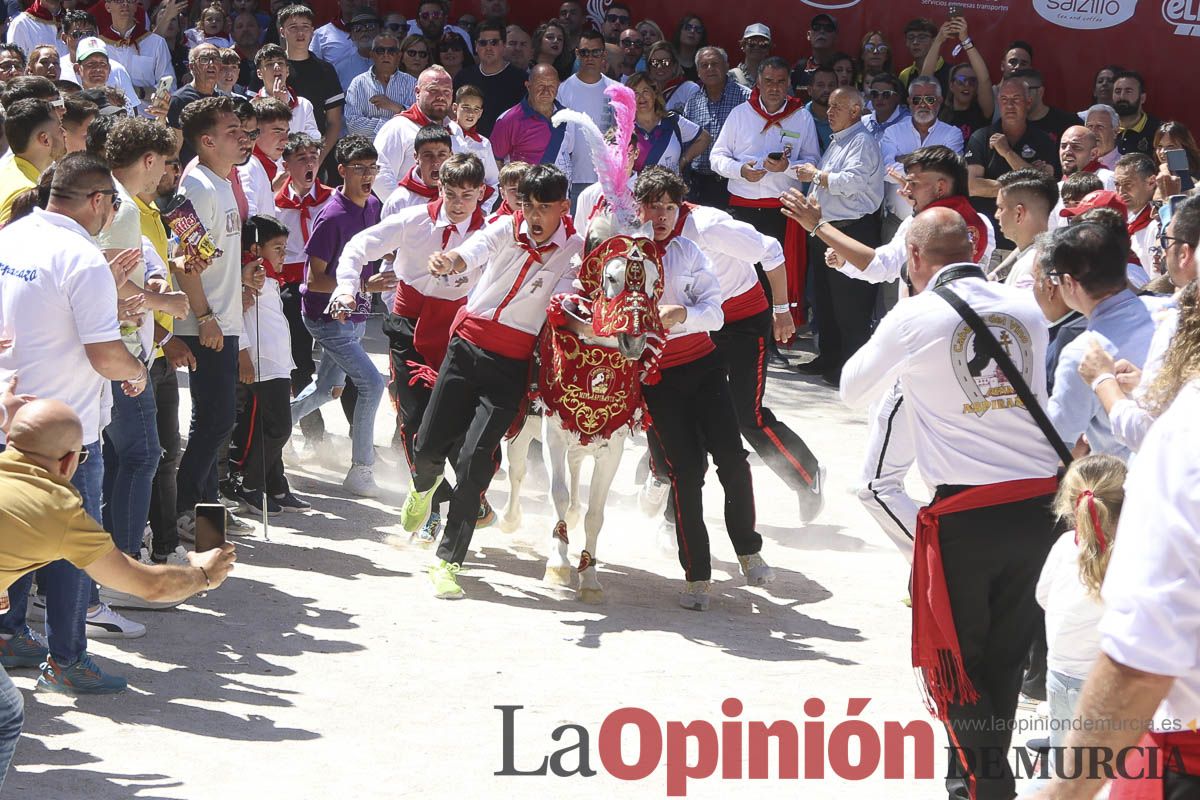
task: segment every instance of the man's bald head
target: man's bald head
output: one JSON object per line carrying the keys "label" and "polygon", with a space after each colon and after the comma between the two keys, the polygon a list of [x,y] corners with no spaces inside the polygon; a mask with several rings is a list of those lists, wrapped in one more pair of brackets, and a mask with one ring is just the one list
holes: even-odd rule
{"label": "man's bald head", "polygon": [[936,271],[949,264],[972,261],[973,249],[966,223],[960,214],[948,208],[936,207],[922,212],[915,217],[909,229],[906,242],[910,258],[910,276],[917,291],[923,290]]}
{"label": "man's bald head", "polygon": [[8,436],[9,445],[30,456],[49,469],[65,455],[80,449],[82,445],[82,424],[77,414],[67,405],[61,401],[49,399],[36,399],[22,406],[13,416]]}
{"label": "man's bald head", "polygon": [[840,87],[831,93],[828,105],[827,118],[833,131],[837,132],[847,129],[859,121],[862,115],[864,101],[861,93],[853,87]]}

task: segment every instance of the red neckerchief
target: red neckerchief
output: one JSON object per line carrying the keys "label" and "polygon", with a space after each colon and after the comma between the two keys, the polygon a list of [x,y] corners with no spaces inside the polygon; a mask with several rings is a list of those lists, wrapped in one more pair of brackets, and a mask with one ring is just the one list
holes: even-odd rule
{"label": "red neckerchief", "polygon": [[496,222],[504,216],[510,216],[514,214],[514,210],[508,205],[506,201],[502,200],[502,202],[488,218],[487,222],[490,223]]}
{"label": "red neckerchief", "polygon": [[[298,104],[295,93],[289,88],[287,89],[289,98],[288,103],[289,108],[294,110]],[[274,97],[274,94],[268,92],[265,86],[257,93],[256,97]]]}
{"label": "red neckerchief", "polygon": [[[464,237],[482,228],[486,222],[482,211],[477,204],[469,220],[468,228]],[[427,205],[430,221],[436,226],[443,203],[441,196]],[[457,228],[457,224],[449,223],[443,231],[442,250],[447,249],[450,238]]]}
{"label": "red neckerchief", "polygon": [[400,113],[400,116],[410,120],[420,127],[424,127],[426,125],[435,124],[423,113],[416,102],[407,109]]}
{"label": "red neckerchief", "polygon": [[332,194],[332,189],[318,181],[301,197],[297,198],[292,187],[292,179],[290,175],[275,196],[275,206],[280,209],[299,210],[302,236],[303,243],[307,244],[310,234],[311,209],[324,204]]}
{"label": "red neckerchief", "polygon": [[[283,286],[283,277],[281,273],[276,270],[269,260],[264,257],[261,261],[267,278],[275,281]],[[248,251],[242,253],[242,265],[243,267],[252,262],[258,258]]]}
{"label": "red neckerchief", "polygon": [[108,25],[100,28],[100,37],[114,46],[136,46],[139,41],[149,33],[144,26],[139,14],[135,14],[135,24],[128,34],[122,34],[116,31],[110,20]]}
{"label": "red neckerchief", "polygon": [[468,138],[478,143],[482,143],[483,139],[482,135],[478,133],[476,127],[470,129],[462,128],[463,134]]}
{"label": "red neckerchief", "polygon": [[1101,169],[1107,168],[1098,160],[1093,160],[1084,167],[1082,171],[1092,173],[1094,173]]}
{"label": "red neckerchief", "polygon": [[981,261],[986,250],[988,240],[987,227],[965,196],[951,195],[937,200],[929,204],[928,208],[937,207],[945,207],[959,214],[967,225],[969,234],[973,247],[973,260],[977,263]]}
{"label": "red neckerchief", "polygon": [[1147,203],[1145,207],[1130,221],[1127,224],[1127,232],[1131,236],[1149,227],[1152,222],[1152,213],[1153,209],[1151,203]]}
{"label": "red neckerchief", "polygon": [[439,197],[438,189],[427,185],[420,178],[415,164],[405,176],[398,183],[399,186],[405,188],[411,192],[422,197],[432,200]]}
{"label": "red neckerchief", "polygon": [[685,77],[681,76],[670,80],[662,89],[661,93],[665,101],[669,101],[675,92],[684,81]]}
{"label": "red neckerchief", "polygon": [[[520,247],[530,254],[531,258],[538,263],[542,263],[542,256],[557,249],[558,245],[551,241],[539,246],[530,239],[527,234],[521,234],[521,227],[524,220],[523,213],[519,210],[512,215],[514,239]],[[563,215],[560,223],[564,228],[565,232],[568,237],[575,234],[575,229],[570,215]]]}
{"label": "red neckerchief", "polygon": [[[55,22],[57,16],[42,6],[41,0],[36,0],[26,9],[26,13],[35,18],[48,22]],[[61,6],[59,13],[61,16]]]}
{"label": "red neckerchief", "polygon": [[269,179],[273,182],[278,172],[278,165],[264,153],[263,153],[256,143],[253,150],[253,155],[257,158],[267,174]]}
{"label": "red neckerchief", "polygon": [[751,108],[766,121],[761,133],[766,133],[772,126],[781,125],[782,121],[804,106],[804,102],[799,98],[788,96],[780,110],[774,113],[769,113],[762,107],[758,87],[752,90],[748,101]]}
{"label": "red neckerchief", "polygon": [[686,203],[681,205],[677,222],[674,228],[664,240],[655,242],[659,252],[660,260],[665,266],[665,261],[668,245],[675,239],[682,235],[687,218],[696,204]]}

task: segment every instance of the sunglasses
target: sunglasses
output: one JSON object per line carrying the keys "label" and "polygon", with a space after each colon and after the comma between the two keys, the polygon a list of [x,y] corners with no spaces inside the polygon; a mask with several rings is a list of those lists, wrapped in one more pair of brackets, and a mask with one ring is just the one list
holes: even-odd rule
{"label": "sunglasses", "polygon": [[890,90],[870,90],[869,96],[872,100],[879,99],[883,99],[885,100],[890,99],[896,95],[896,91],[888,89]]}
{"label": "sunglasses", "polygon": [[978,86],[978,80],[976,77],[960,76],[956,76],[953,80],[954,83],[970,86]]}
{"label": "sunglasses", "polygon": [[119,195],[118,190],[114,189],[98,190],[91,192],[86,195],[89,198],[96,195],[111,195],[111,200],[112,208],[115,213],[122,206],[122,199]]}
{"label": "sunglasses", "polygon": [[444,41],[439,44],[439,51],[458,51],[465,52],[465,46],[459,41]]}
{"label": "sunglasses", "polygon": [[606,52],[603,48],[588,49],[578,48],[577,47],[576,52],[580,58],[599,58],[604,56]]}
{"label": "sunglasses", "polygon": [[376,23],[359,23],[359,24],[351,26],[351,33],[365,33],[378,31],[381,27]]}
{"label": "sunglasses", "polygon": [[910,104],[914,106],[927,106],[932,107],[936,106],[939,101],[938,97],[930,95],[931,96],[925,96],[911,97],[909,100]]}
{"label": "sunglasses", "polygon": [[425,20],[443,19],[445,16],[444,12],[440,11],[431,12],[427,11],[426,12],[422,12],[418,15],[420,19]]}
{"label": "sunglasses", "polygon": [[385,23],[384,27],[388,30],[394,32],[398,32],[408,27],[406,23],[400,23],[392,22],[390,23]]}
{"label": "sunglasses", "polygon": [[91,30],[86,29],[82,30],[77,30],[67,33],[68,38],[76,39],[88,37],[96,37],[99,31],[92,29]]}
{"label": "sunglasses", "polygon": [[477,40],[477,46],[481,47],[496,46],[500,45],[503,41],[499,38],[488,38],[486,39],[481,39]]}
{"label": "sunglasses", "polygon": [[257,129],[251,131],[247,131],[243,130],[243,132],[250,141],[254,141],[258,139],[260,135],[260,131]]}
{"label": "sunglasses", "polygon": [[868,43],[863,46],[863,52],[868,53],[879,53],[886,54],[891,50],[888,44],[878,44]]}
{"label": "sunglasses", "polygon": [[642,39],[634,39],[631,38],[619,40],[622,47],[627,47],[631,48],[636,47],[643,47]]}
{"label": "sunglasses", "polygon": [[819,23],[811,26],[810,30],[814,32],[831,33],[837,32],[835,27],[826,23]]}
{"label": "sunglasses", "polygon": [[401,49],[397,46],[375,46],[372,52],[377,55],[398,54]]}
{"label": "sunglasses", "polygon": [[668,68],[674,65],[674,60],[669,58],[664,58],[660,59],[650,59],[648,63],[650,67],[658,69],[664,68]]}
{"label": "sunglasses", "polygon": [[605,17],[605,21],[609,23],[616,23],[627,24],[631,21],[631,17],[627,15],[607,14]]}
{"label": "sunglasses", "polygon": [[429,54],[428,50],[420,50],[409,48],[404,51],[407,56],[414,58],[428,58]]}
{"label": "sunglasses", "polygon": [[683,30],[687,32],[699,33],[703,33],[704,29],[702,25],[695,23],[690,23],[683,26]]}

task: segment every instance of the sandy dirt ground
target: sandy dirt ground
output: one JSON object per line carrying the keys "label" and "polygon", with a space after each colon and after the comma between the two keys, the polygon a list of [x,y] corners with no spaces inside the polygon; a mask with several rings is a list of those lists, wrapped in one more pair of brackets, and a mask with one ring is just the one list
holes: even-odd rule
{"label": "sandy dirt ground", "polygon": [[[531,476],[523,493],[524,526],[512,535],[493,527],[477,531],[462,582],[468,599],[451,603],[432,598],[424,571],[433,553],[410,544],[396,516],[408,485],[406,470],[388,453],[377,474],[386,491],[379,500],[349,500],[339,487],[348,459],[345,419],[335,403],[323,410],[334,436],[318,462],[290,470],[294,489],[314,503],[312,513],[275,516],[268,531],[239,539],[239,568],[225,586],[169,612],[128,612],[150,629],[142,640],[93,642],[90,649],[104,668],[127,677],[131,688],[120,696],[75,699],[35,691],[32,670],[13,671],[27,702],[26,730],[4,789],[5,797],[115,799],[119,798],[354,797],[656,798],[668,796],[667,744],[682,734],[667,722],[735,723],[719,746],[732,774],[749,774],[748,722],[790,720],[821,754],[856,697],[870,700],[852,713],[880,733],[888,722],[929,724],[910,668],[907,564],[863,511],[853,493],[866,435],[865,414],[848,410],[827,386],[773,366],[766,400],[801,435],[829,468],[828,504],[817,523],[798,528],[795,497],[751,452],[759,528],[779,579],[767,589],[745,587],[723,527],[721,490],[711,470],[705,492],[706,518],[713,536],[714,603],[706,614],[677,607],[682,573],[675,556],[658,549],[655,521],[638,512],[634,469],[645,443],[630,444],[613,488],[598,554],[607,600],[592,607],[540,582],[554,516],[544,477]],[[910,745],[903,779],[884,779],[882,765],[866,780],[845,780],[826,765],[823,778],[780,779],[773,746],[768,780],[711,777],[686,782],[687,797],[944,798],[940,779],[914,780]],[[595,777],[503,776],[504,716],[495,706],[523,706],[512,712],[512,767],[529,772],[556,750],[578,744],[579,728],[552,735],[562,725],[586,729],[588,763]],[[625,728],[623,757],[630,765],[645,757],[647,777],[621,781],[601,760],[601,728],[607,716],[626,706],[645,710],[655,721],[639,754],[637,728]],[[386,451],[393,418],[390,407],[380,409],[376,443]],[[498,508],[508,499],[507,480],[496,480],[488,496]],[[943,774],[943,736],[933,736],[935,776]],[[735,717],[721,712],[726,698],[738,698],[744,709]],[[560,758],[567,771],[579,767],[578,747]],[[384,370],[383,344],[376,333],[370,347]],[[660,755],[653,752],[654,728],[665,739]],[[701,755],[693,741],[684,758],[695,764]],[[582,530],[571,545],[577,559]]]}

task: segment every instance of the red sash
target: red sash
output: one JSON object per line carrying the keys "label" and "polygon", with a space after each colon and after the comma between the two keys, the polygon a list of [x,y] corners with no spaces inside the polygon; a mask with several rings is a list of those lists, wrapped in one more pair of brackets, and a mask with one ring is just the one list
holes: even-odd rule
{"label": "red sash", "polygon": [[761,132],[766,133],[772,126],[781,125],[782,121],[804,106],[804,101],[796,97],[787,97],[780,110],[774,113],[767,112],[762,106],[759,91],[757,87],[752,90],[748,100],[750,106],[765,122]]}
{"label": "red sash", "polygon": [[[791,218],[787,218],[783,248],[788,288],[788,301],[792,317],[797,329],[807,323],[805,299],[807,235],[801,226]],[[750,199],[730,195],[730,206],[771,209],[781,209],[783,204],[776,198]]]}
{"label": "red sash", "polygon": [[928,208],[937,207],[944,207],[953,210],[963,218],[968,228],[968,233],[973,245],[973,260],[977,263],[981,262],[986,251],[988,240],[987,227],[965,196],[952,195],[937,200],[929,204]]}
{"label": "red sash", "polygon": [[1153,209],[1152,204],[1148,203],[1136,217],[1127,223],[1127,232],[1131,236],[1147,228],[1151,225],[1153,217],[1152,214]]}
{"label": "red sash", "polygon": [[752,287],[746,291],[724,301],[722,305],[726,325],[751,317],[767,310],[769,304],[761,283],[756,280]]}
{"label": "red sash", "polygon": [[414,330],[414,348],[434,370],[439,369],[445,356],[451,334],[451,328],[459,311],[465,306],[466,297],[453,300],[425,296]]}
{"label": "red sash", "polygon": [[939,527],[940,516],[1011,503],[1053,494],[1057,489],[1057,477],[1026,479],[973,487],[922,508],[918,515],[912,574],[912,663],[918,674],[926,707],[943,722],[947,721],[947,707],[951,704],[974,704],[979,698],[966,672],[954,623],[940,550]]}

